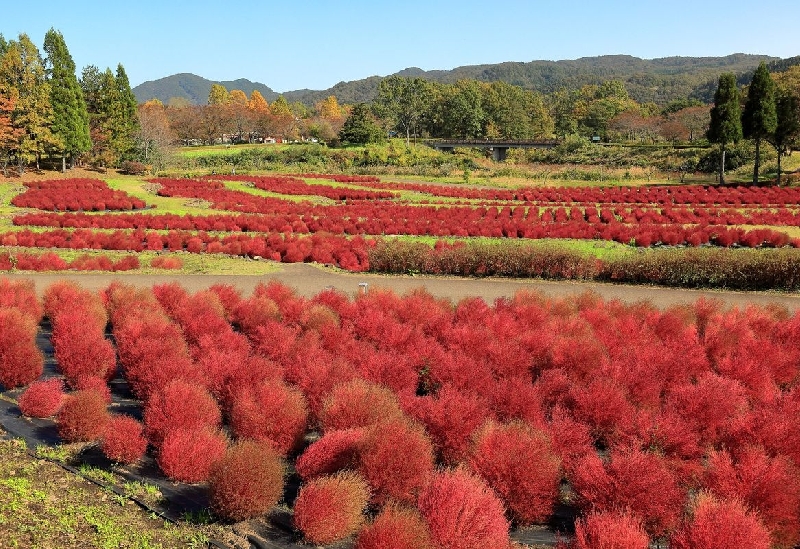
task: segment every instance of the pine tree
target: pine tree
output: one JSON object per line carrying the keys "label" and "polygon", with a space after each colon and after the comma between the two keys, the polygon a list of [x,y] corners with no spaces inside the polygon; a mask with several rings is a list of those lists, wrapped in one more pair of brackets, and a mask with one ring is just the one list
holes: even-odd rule
{"label": "pine tree", "polygon": [[61,33],[52,28],[45,34],[44,49],[47,55],[46,64],[50,87],[50,97],[53,108],[53,121],[51,130],[59,142],[62,159],[62,172],[66,170],[66,158],[70,156],[70,165],[74,161],[75,157],[91,149],[91,143],[89,127],[89,116],[83,94],[77,79],[75,65]]}
{"label": "pine tree", "polygon": [[776,110],[777,122],[775,130],[767,139],[777,151],[777,184],[781,185],[781,161],[783,156],[791,151],[793,146],[796,146],[800,138],[800,99],[788,91],[783,91],[778,93],[776,101]]}
{"label": "pine tree", "polygon": [[743,133],[745,137],[753,140],[755,144],[755,158],[753,178],[753,184],[757,184],[759,180],[760,156],[760,145],[762,140],[767,138],[775,131],[777,124],[777,119],[775,97],[775,85],[764,62],[762,62],[756,70],[748,90],[748,98],[742,116],[742,123]]}
{"label": "pine tree", "polygon": [[118,64],[115,79],[117,90],[117,96],[120,103],[119,114],[121,118],[119,122],[120,133],[117,137],[117,141],[119,149],[119,155],[123,158],[129,157],[133,151],[135,142],[135,136],[140,131],[140,126],[138,116],[138,103],[133,92],[127,75],[122,64]]}
{"label": "pine tree", "polygon": [[718,86],[714,98],[714,104],[710,114],[710,125],[706,136],[710,142],[720,144],[719,184],[724,184],[724,175],[726,147],[728,143],[737,143],[742,137],[742,131],[741,114],[739,98],[739,91],[736,84],[736,76],[731,73],[724,73],[719,78]]}
{"label": "pine tree", "polygon": [[377,124],[367,105],[363,103],[359,103],[354,106],[350,115],[345,121],[339,135],[341,142],[356,144],[376,143],[383,140],[383,133],[381,129]]}

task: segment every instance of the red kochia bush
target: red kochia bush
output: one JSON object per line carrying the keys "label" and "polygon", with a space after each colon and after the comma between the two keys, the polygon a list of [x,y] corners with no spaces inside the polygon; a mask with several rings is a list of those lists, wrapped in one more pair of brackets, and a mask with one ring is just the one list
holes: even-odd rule
{"label": "red kochia bush", "polygon": [[267,444],[244,440],[230,447],[223,457],[212,466],[209,478],[210,498],[210,505],[215,514],[226,520],[239,521],[265,514],[277,503],[283,494],[284,486],[285,463],[277,452]]}
{"label": "red kochia bush", "polygon": [[177,481],[192,483],[204,481],[208,478],[212,466],[223,457],[227,446],[227,439],[220,431],[207,426],[192,428],[179,428],[169,430],[164,437],[158,453],[157,463],[167,477]]}
{"label": "red kochia bush", "polygon": [[57,424],[59,435],[65,442],[87,442],[96,440],[101,438],[105,431],[110,418],[104,398],[98,391],[89,389],[76,391],[65,398],[57,417]]}
{"label": "red kochia bush", "polygon": [[359,461],[360,452],[363,446],[366,433],[365,429],[347,429],[336,431],[330,431],[308,446],[298,458],[295,465],[296,472],[305,480],[325,475],[330,475],[344,469],[356,467]]}
{"label": "red kochia bush", "polygon": [[369,500],[369,488],[363,478],[353,472],[342,472],[332,476],[320,477],[310,481],[301,488],[294,506],[294,524],[303,534],[306,541],[313,544],[324,545],[343,539],[355,533],[361,526],[364,520],[363,513]]}
{"label": "red kochia bush", "polygon": [[570,544],[570,549],[647,549],[649,545],[649,538],[639,522],[630,515],[613,512],[594,512],[576,521],[574,541]]}
{"label": "red kochia bush", "polygon": [[65,311],[58,315],[53,327],[52,341],[54,349],[54,353],[60,369],[67,379],[69,385],[75,387],[78,379],[82,377],[88,377],[111,378],[116,369],[116,355],[111,342],[104,338],[103,327],[98,326],[93,315],[88,311],[77,310],[69,312]]}
{"label": "red kochia bush", "polygon": [[221,412],[215,400],[203,387],[183,380],[174,380],[161,390],[156,393],[146,404],[144,412],[144,421],[148,438],[156,447],[160,447],[164,438],[169,431],[175,429],[193,429],[205,427],[215,428],[221,426]]}
{"label": "red kochia bush", "polygon": [[509,524],[505,518],[503,505],[492,490],[478,477],[463,469],[438,473],[420,495],[417,506],[428,525],[435,546],[444,549],[464,549],[507,548],[510,543],[508,533]]}
{"label": "red kochia bush", "polygon": [[42,354],[36,346],[35,338],[37,329],[36,321],[30,316],[15,308],[0,309],[0,384],[7,389],[23,386],[35,381],[43,372],[44,359]]}
{"label": "red kochia bush", "polygon": [[319,419],[324,431],[372,426],[392,418],[400,418],[403,414],[398,399],[391,390],[383,386],[361,379],[354,380],[335,386],[323,403]]}
{"label": "red kochia bush", "polygon": [[36,294],[34,281],[25,279],[12,280],[0,278],[0,309],[9,308],[15,308],[20,310],[29,316],[36,324],[41,320],[43,313],[43,308]]}
{"label": "red kochia bush", "polygon": [[414,504],[421,490],[433,475],[435,461],[433,445],[423,428],[407,419],[395,419],[373,427],[366,438],[360,457],[360,471],[373,490],[373,502],[382,503],[390,498],[403,503]]}
{"label": "red kochia bush", "polygon": [[109,459],[118,463],[127,464],[135,463],[144,456],[147,448],[147,441],[143,434],[143,425],[132,417],[124,415],[113,415],[109,421],[102,439],[102,452]]}
{"label": "red kochia bush", "polygon": [[364,527],[358,534],[355,545],[355,549],[431,549],[433,546],[427,526],[425,522],[416,510],[388,504],[375,519],[374,522]]}
{"label": "red kochia bush", "polygon": [[309,412],[305,399],[300,391],[291,387],[278,380],[267,380],[252,388],[242,387],[234,397],[230,412],[230,424],[235,435],[240,438],[249,438],[263,442],[268,442],[284,456],[295,449],[302,440],[307,427]]}
{"label": "red kochia bush", "polygon": [[19,407],[23,414],[29,417],[45,418],[55,415],[60,408],[65,395],[63,389],[63,384],[62,379],[52,378],[47,380],[39,381],[32,383],[20,397],[18,401]]}
{"label": "red kochia bush", "polygon": [[541,523],[549,517],[558,498],[561,475],[561,461],[552,450],[549,438],[545,433],[536,430],[524,423],[518,422],[502,425],[490,421],[476,434],[472,457],[469,462],[470,467],[495,490],[508,508],[513,518],[520,524]]}
{"label": "red kochia bush", "polygon": [[717,549],[738,547],[752,549],[770,549],[770,534],[754,514],[750,513],[743,504],[735,500],[718,500],[708,494],[700,494],[691,519],[670,538],[670,548],[675,549]]}

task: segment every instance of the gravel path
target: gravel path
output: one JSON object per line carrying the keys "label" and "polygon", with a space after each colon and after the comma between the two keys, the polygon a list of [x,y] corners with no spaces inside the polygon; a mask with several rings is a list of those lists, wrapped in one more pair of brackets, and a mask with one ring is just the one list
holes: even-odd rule
{"label": "gravel path", "polygon": [[177,281],[192,293],[217,283],[230,284],[240,289],[245,296],[250,295],[257,284],[272,279],[285,283],[301,295],[310,297],[327,288],[334,288],[352,296],[363,290],[363,283],[369,288],[388,288],[401,295],[422,286],[435,296],[456,302],[465,297],[481,297],[490,304],[497,298],[513,296],[519,290],[539,291],[551,298],[560,298],[592,290],[608,301],[614,299],[629,303],[649,301],[659,308],[666,308],[673,305],[694,302],[702,296],[720,299],[728,305],[742,308],[750,304],[763,306],[774,302],[793,311],[800,308],[800,293],[738,292],[715,290],[696,290],[567,281],[547,281],[524,279],[491,278],[487,279],[369,274],[340,272],[310,264],[281,264],[274,274],[258,276],[244,275],[183,275],[97,274],[65,273],[49,274],[33,273],[0,275],[12,279],[26,278],[35,281],[37,291],[41,294],[48,285],[59,280],[74,280],[87,289],[96,290],[103,289],[114,279],[139,287],[147,287],[167,282]]}

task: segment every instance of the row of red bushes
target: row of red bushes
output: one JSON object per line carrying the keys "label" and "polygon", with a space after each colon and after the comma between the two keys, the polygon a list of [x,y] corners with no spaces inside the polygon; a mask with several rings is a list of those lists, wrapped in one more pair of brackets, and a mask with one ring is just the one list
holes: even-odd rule
{"label": "row of red bushes", "polygon": [[115,260],[103,255],[83,255],[70,261],[65,260],[53,252],[45,252],[40,254],[21,252],[16,253],[6,252],[0,252],[0,271],[62,271],[66,270],[89,271],[100,271],[117,272],[140,269],[140,261],[135,255],[128,256]]}
{"label": "row of red bushes", "polygon": [[[375,243],[360,237],[349,238],[320,233],[304,237],[300,237],[289,234],[274,234],[263,236],[236,234],[220,237],[201,232],[196,234],[183,231],[170,231],[166,236],[152,231],[146,233],[142,230],[105,232],[80,229],[73,231],[60,229],[41,232],[22,231],[0,234],[0,242],[10,242],[13,238],[13,245],[46,248],[118,250],[139,252],[144,250],[159,251],[187,251],[193,253],[221,253],[237,256],[258,257],[290,263],[303,262],[314,262],[335,265],[350,271],[363,271],[368,269],[368,249]],[[132,256],[119,261],[132,264],[139,259]],[[47,259],[48,265],[53,264],[57,259]],[[9,258],[8,269],[14,268],[13,263]],[[35,267],[29,270],[42,270]],[[16,267],[22,269],[18,262]]]}
{"label": "row of red bushes", "polygon": [[39,322],[43,314],[43,309],[37,298],[33,283],[25,280],[12,280],[0,279],[0,388],[11,389],[29,384],[42,374],[44,365],[44,357],[36,344],[36,336]]}
{"label": "row of red bushes", "polygon": [[11,202],[13,206],[45,210],[68,211],[99,211],[144,209],[147,203],[124,192],[110,189],[104,181],[100,180],[80,178],[69,179],[38,181],[25,183],[27,190],[13,198]]}
{"label": "row of red bushes", "polygon": [[206,179],[228,181],[244,181],[253,183],[255,187],[261,190],[287,195],[304,196],[320,196],[339,201],[358,200],[378,200],[395,198],[398,193],[383,191],[364,190],[342,187],[334,187],[327,185],[309,184],[298,178],[283,176],[259,176],[216,175],[204,177]]}
{"label": "row of red bushes", "polygon": [[[775,307],[727,310],[709,300],[661,311],[646,304],[607,303],[590,294],[555,301],[529,292],[489,305],[479,299],[466,299],[454,305],[419,290],[405,297],[374,289],[354,300],[332,290],[305,300],[277,282],[259,286],[248,299],[227,285],[190,295],[176,285],[156,286],[151,292],[114,283],[104,294],[125,376],[144,405],[143,431],[166,475],[191,482],[209,477],[212,506],[220,515],[236,520],[263,513],[280,498],[287,457],[304,480],[294,507],[294,522],[310,543],[328,543],[357,532],[357,547],[374,547],[402,525],[405,535],[453,548],[508,546],[508,523],[525,524],[546,520],[559,498],[559,482],[568,481],[570,500],[585,516],[576,527],[575,547],[601,546],[623,533],[634,548],[651,539],[668,539],[677,547],[715,548],[704,537],[744,536],[753,547],[793,547],[800,539],[800,441],[793,426],[800,414],[800,351],[795,344],[800,332],[800,316]],[[231,447],[219,432],[226,419],[238,443]],[[256,485],[253,458],[258,453],[265,480]],[[66,426],[76,414],[61,409],[58,422]],[[301,441],[313,429],[321,436],[306,448]],[[379,513],[373,522],[364,526],[367,506]],[[103,411],[85,413],[105,426]]]}

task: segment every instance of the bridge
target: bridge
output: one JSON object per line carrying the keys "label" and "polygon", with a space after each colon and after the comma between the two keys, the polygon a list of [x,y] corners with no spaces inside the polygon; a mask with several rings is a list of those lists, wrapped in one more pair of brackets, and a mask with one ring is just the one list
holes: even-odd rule
{"label": "bridge", "polygon": [[479,148],[491,150],[494,161],[505,161],[509,148],[534,148],[547,149],[556,147],[560,142],[556,140],[514,140],[464,139],[460,140],[448,139],[446,140],[426,140],[425,144],[438,150],[448,152],[452,152],[454,148]]}

